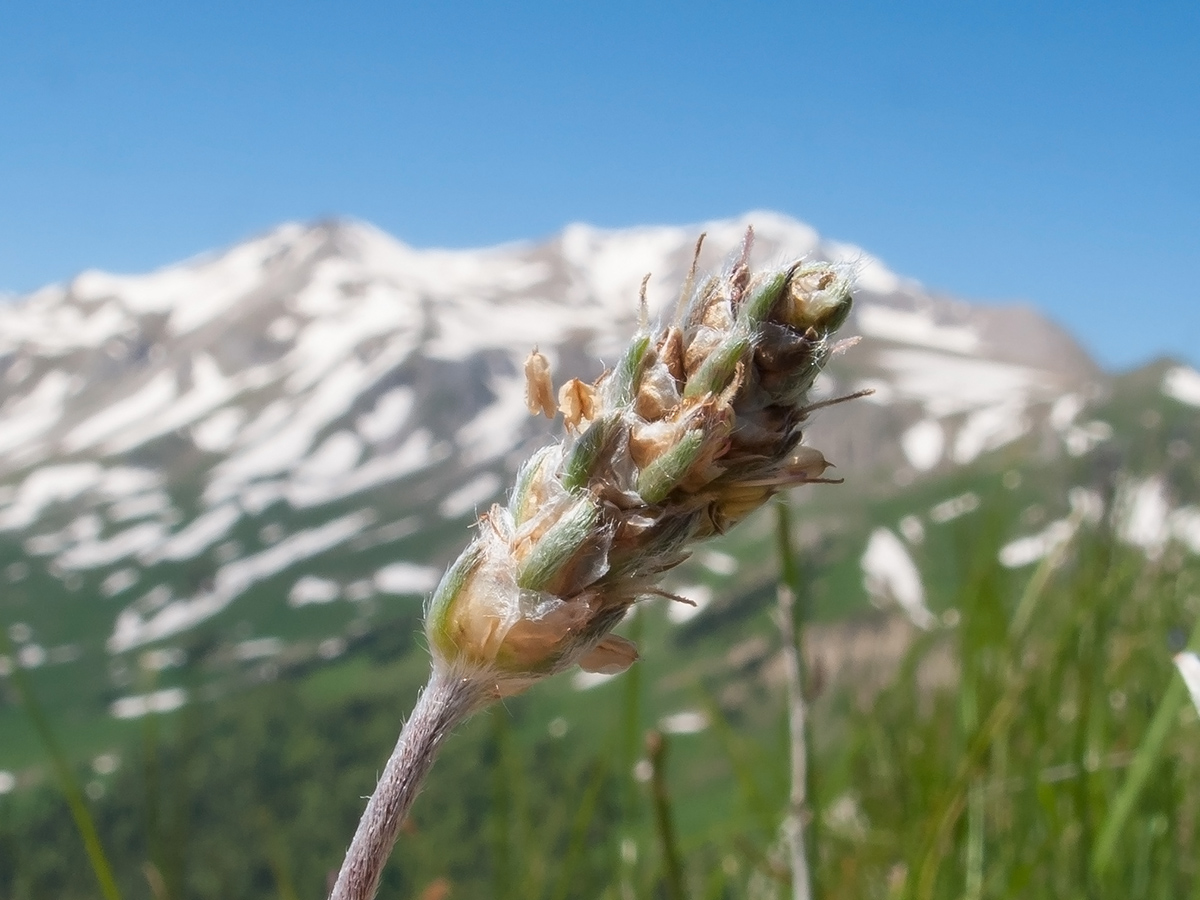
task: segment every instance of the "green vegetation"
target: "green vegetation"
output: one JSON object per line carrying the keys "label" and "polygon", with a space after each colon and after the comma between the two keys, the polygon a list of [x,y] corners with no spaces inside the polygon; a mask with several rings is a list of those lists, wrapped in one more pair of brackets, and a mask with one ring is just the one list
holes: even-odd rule
{"label": "green vegetation", "polygon": [[[996,566],[997,517],[981,513],[956,521],[953,548],[931,593],[945,626],[923,634],[877,612],[809,634],[829,643],[888,628],[909,638],[901,652],[835,670],[810,665],[815,895],[823,898],[1200,897],[1200,722],[1180,693],[1170,655],[1200,623],[1200,564],[1172,547],[1152,562],[1100,531],[1078,535],[1055,569],[1008,571]],[[583,692],[561,677],[472,720],[448,743],[385,874],[381,896],[435,898],[783,897],[789,883],[778,833],[787,797],[786,727],[767,584],[680,626],[669,625],[656,603],[629,622],[647,657],[628,674]],[[424,655],[412,652],[417,617],[411,614],[375,631],[334,664],[285,671],[280,680],[148,721],[114,774],[76,773],[122,895],[129,898],[321,897],[425,671]],[[97,897],[98,885],[68,807],[51,782],[0,797],[0,898]],[[710,726],[696,734],[666,733],[650,764],[643,736],[681,709],[705,712]],[[805,576],[819,593],[842,578],[836,553],[809,554]]]}

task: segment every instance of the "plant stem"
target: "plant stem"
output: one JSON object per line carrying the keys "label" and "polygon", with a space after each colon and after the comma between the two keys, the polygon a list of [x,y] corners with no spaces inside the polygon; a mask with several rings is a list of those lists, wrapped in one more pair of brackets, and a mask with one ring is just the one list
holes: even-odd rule
{"label": "plant stem", "polygon": [[803,691],[800,650],[794,611],[796,599],[791,587],[781,583],[778,588],[777,624],[781,632],[788,700],[791,787],[787,814],[784,821],[783,831],[790,858],[794,900],[808,900],[811,896],[811,880],[805,842],[805,819],[808,814],[807,798],[806,706]]}
{"label": "plant stem", "polygon": [[398,831],[436,757],[442,742],[454,728],[480,706],[487,696],[487,684],[435,667],[398,739],[396,746],[367,805],[339,872],[329,900],[371,900],[375,895],[384,866],[394,845]]}
{"label": "plant stem", "polygon": [[667,740],[661,732],[652,730],[646,734],[646,746],[651,768],[651,790],[657,831],[662,852],[665,872],[664,884],[666,897],[670,900],[685,900],[684,877],[674,827],[670,797],[666,781]]}

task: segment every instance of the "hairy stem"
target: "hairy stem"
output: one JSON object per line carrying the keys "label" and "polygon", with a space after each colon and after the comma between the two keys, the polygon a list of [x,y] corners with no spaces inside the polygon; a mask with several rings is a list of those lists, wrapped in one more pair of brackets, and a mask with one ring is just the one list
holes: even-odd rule
{"label": "hairy stem", "polygon": [[442,743],[455,726],[467,718],[486,698],[486,687],[483,683],[435,667],[428,683],[422,691],[362,816],[330,896],[330,900],[371,900],[375,895],[384,866],[394,845],[398,831],[436,757]]}

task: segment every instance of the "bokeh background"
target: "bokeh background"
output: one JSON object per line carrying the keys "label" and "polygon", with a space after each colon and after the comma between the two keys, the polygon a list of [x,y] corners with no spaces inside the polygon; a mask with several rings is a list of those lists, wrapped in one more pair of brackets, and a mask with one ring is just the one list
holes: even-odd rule
{"label": "bokeh background", "polygon": [[[798,489],[699,550],[665,585],[695,605],[648,598],[620,628],[644,654],[626,675],[566,674],[477,717],[455,733],[403,832],[382,895],[446,898],[794,898],[785,824],[795,751],[807,753],[806,853],[817,898],[1197,897],[1200,793],[1200,316],[1198,312],[1200,12],[1194,4],[411,4],[47,3],[0,7],[0,631],[0,898],[320,898],[427,669],[421,603],[530,451],[561,437],[561,423],[527,415],[521,361],[535,344],[550,358],[555,380],[597,377],[635,329],[642,275],[653,311],[668,311],[703,231],[702,269],[720,268],[753,224],[756,266],[804,256],[855,268],[855,310],[843,333],[861,337],[813,386],[818,401],[870,388],[873,396],[816,412],[806,433],[846,482]],[[787,633],[778,627],[780,585],[796,594],[808,739],[788,737]]]}

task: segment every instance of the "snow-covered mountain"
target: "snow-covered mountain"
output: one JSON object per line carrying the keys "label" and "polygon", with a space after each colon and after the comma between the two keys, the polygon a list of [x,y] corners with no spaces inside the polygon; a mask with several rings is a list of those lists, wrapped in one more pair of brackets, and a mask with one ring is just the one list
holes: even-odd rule
{"label": "snow-covered mountain", "polygon": [[[769,212],[700,225],[606,231],[575,224],[549,240],[465,251],[416,250],[367,225],[347,222],[283,226],[238,246],[135,277],[90,271],[0,308],[0,565],[9,588],[6,621],[20,621],[22,663],[123,653],[156,645],[142,665],[169,666],[184,653],[169,644],[224,616],[244,639],[235,651],[247,660],[271,657],[288,646],[288,635],[250,638],[281,608],[295,611],[292,637],[308,639],[318,655],[336,655],[344,635],[369,628],[382,602],[428,591],[479,507],[497,497],[532,442],[547,441],[555,426],[526,414],[521,361],[535,345],[551,359],[556,378],[597,375],[635,328],[641,279],[652,272],[647,294],[652,310],[668,309],[691,261],[697,235],[707,232],[701,265],[718,267],[753,223],[759,264],[798,256],[847,261],[858,269],[855,314],[843,332],[864,337],[818,384],[827,396],[873,386],[872,399],[830,409],[814,423],[812,439],[862,489],[887,490],[962,467],[1020,440],[1043,458],[1083,456],[1113,436],[1111,424],[1091,418],[1088,406],[1108,391],[1109,380],[1069,336],[1028,307],[984,307],[934,295],[857,248],[828,241],[799,222]],[[1163,375],[1162,389],[1185,404],[1200,405],[1200,374],[1175,366]]]}

